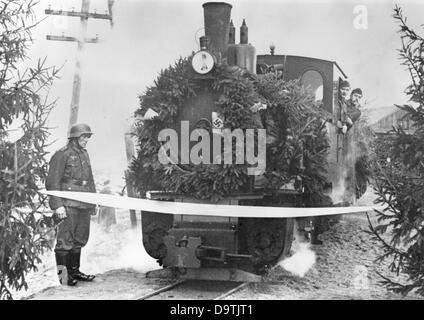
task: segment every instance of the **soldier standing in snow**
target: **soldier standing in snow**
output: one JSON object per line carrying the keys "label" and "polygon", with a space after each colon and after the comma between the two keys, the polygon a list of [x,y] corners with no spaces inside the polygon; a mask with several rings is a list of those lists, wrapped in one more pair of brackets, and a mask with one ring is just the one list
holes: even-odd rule
{"label": "soldier standing in snow", "polygon": [[[96,277],[93,275],[86,275],[79,270],[80,264],[81,248],[85,246],[89,238],[90,216],[95,214],[95,205],[67,199],[51,196],[49,200],[49,204],[57,218],[63,219],[58,226],[57,238],[55,249],[55,253],[60,283],[72,286],[76,285],[78,281],[91,281]],[[50,161],[49,172],[46,181],[46,190],[53,190],[72,191],[87,192],[96,192],[92,171],[88,154],[85,148],[88,141],[92,134],[90,127],[85,124],[78,124],[71,127],[68,137],[68,144],[54,154]]]}

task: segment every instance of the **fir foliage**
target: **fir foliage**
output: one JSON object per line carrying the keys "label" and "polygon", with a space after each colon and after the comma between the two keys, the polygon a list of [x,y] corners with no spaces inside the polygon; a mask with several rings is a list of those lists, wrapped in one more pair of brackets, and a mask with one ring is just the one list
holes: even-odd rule
{"label": "fir foliage", "polygon": [[[41,262],[39,256],[46,249],[51,248],[47,237],[53,222],[41,214],[44,203],[44,197],[38,193],[39,186],[45,178],[46,173],[45,148],[48,135],[47,118],[54,103],[47,103],[39,94],[47,95],[48,89],[57,73],[57,69],[45,67],[45,61],[40,61],[33,67],[22,69],[27,63],[26,51],[32,41],[31,30],[37,24],[33,11],[34,1],[22,0],[1,1],[0,8],[0,127],[0,299],[12,299],[11,289],[17,290],[27,288],[26,275],[29,271],[37,271],[36,263]],[[10,138],[12,124],[14,129],[22,131],[22,136],[13,142]],[[13,125],[18,121],[19,126]]]}
{"label": "fir foliage", "polygon": [[381,242],[386,253],[378,259],[383,260],[387,258],[391,260],[389,267],[396,275],[403,274],[408,278],[404,281],[396,281],[384,276],[382,282],[389,289],[395,292],[406,294],[413,290],[424,296],[424,186],[423,182],[424,176],[424,38],[419,35],[406,24],[406,20],[400,7],[396,6],[393,16],[399,24],[402,43],[402,47],[399,51],[402,64],[408,68],[412,83],[407,87],[406,92],[410,98],[411,104],[399,106],[414,123],[412,134],[407,133],[400,127],[394,127],[390,135],[379,138],[376,142],[376,158],[373,163],[375,190],[378,197],[377,201],[386,208],[378,213],[379,226],[371,227],[374,234]]}
{"label": "fir foliage", "polygon": [[[173,66],[161,71],[155,82],[140,98],[140,108],[135,112],[135,116],[143,116],[149,108],[160,114],[152,120],[137,123],[138,153],[131,166],[130,179],[142,198],[147,190],[160,190],[182,194],[200,199],[218,200],[226,196],[246,192],[250,177],[247,174],[247,164],[211,164],[189,165],[175,164],[161,165],[158,160],[158,152],[161,145],[158,141],[159,130],[174,127],[178,110],[183,109],[189,99],[201,94],[204,90],[217,96],[216,111],[224,116],[224,127],[231,129],[254,129],[263,128],[267,129],[267,165],[265,174],[269,191],[274,192],[294,177],[301,176],[306,184],[307,193],[317,195],[318,199],[323,196],[323,191],[326,184],[327,154],[329,146],[325,128],[326,115],[319,110],[313,99],[313,95],[301,86],[299,81],[285,81],[279,78],[279,74],[273,72],[262,75],[253,75],[237,67],[217,66],[209,76],[209,86],[205,89],[205,80],[197,76],[191,66],[191,57],[179,59]],[[266,104],[268,109],[256,112],[251,107],[258,102]]]}

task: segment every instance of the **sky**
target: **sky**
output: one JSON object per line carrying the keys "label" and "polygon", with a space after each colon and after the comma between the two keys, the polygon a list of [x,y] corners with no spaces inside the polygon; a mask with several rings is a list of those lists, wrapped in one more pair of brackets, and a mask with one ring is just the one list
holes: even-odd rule
{"label": "sky", "polygon": [[[81,57],[82,69],[82,82],[79,117],[78,121],[88,123],[95,133],[88,145],[92,166],[113,180],[121,177],[126,165],[124,135],[129,119],[138,106],[138,98],[157,77],[160,70],[172,64],[181,56],[186,56],[199,49],[198,39],[203,33],[203,0],[116,0],[113,7],[114,27],[106,20],[89,20],[87,37],[95,37],[97,33],[101,42],[94,44],[87,44]],[[408,103],[404,91],[410,80],[405,67],[400,65],[397,49],[401,46],[396,22],[392,17],[394,7],[397,2],[402,8],[410,23],[420,34],[424,33],[420,24],[424,23],[424,1],[365,0],[361,1],[320,0],[316,1],[292,0],[232,0],[232,18],[237,30],[236,43],[239,39],[238,29],[244,18],[249,28],[249,42],[256,47],[257,54],[268,54],[271,42],[276,46],[275,54],[308,56],[337,62],[348,76],[353,88],[361,86],[368,108],[373,108]],[[80,31],[80,23],[78,18],[50,16],[44,13],[45,8],[79,11],[82,0],[40,0],[36,8],[37,19],[44,19],[33,31],[34,42],[29,53],[32,63],[36,63],[37,59],[47,57],[47,64],[61,66],[60,79],[56,80],[50,91],[50,98],[59,100],[51,115],[49,123],[54,128],[52,132],[52,152],[66,144],[77,44],[72,42],[46,41],[46,34],[76,36]],[[90,0],[90,12],[104,13],[107,8],[107,0]],[[362,28],[357,28],[359,9],[361,14]]]}

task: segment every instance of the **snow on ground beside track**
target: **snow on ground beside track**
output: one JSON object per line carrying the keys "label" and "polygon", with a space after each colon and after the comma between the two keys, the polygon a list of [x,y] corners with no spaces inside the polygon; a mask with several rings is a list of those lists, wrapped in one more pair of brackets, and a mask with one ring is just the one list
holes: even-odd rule
{"label": "snow on ground beside track", "polygon": [[[389,260],[378,264],[375,260],[382,252],[378,242],[364,231],[369,229],[366,214],[343,215],[339,222],[321,236],[324,245],[311,245],[310,248],[316,256],[316,261],[302,277],[295,275],[280,267],[274,268],[268,275],[265,283],[252,284],[225,299],[253,299],[257,300],[280,299],[424,299],[413,294],[404,297],[389,292],[378,283],[381,279],[378,272],[395,280],[401,280],[388,271]],[[46,299],[46,298],[61,299],[132,299],[164,284],[157,279],[146,279],[142,273],[148,270],[158,268],[154,260],[145,253],[141,240],[140,220],[136,232],[131,231],[128,211],[117,211],[117,225],[113,226],[110,233],[104,232],[97,223],[97,217],[93,218],[89,243],[83,252],[82,271],[87,272],[100,273],[93,284],[82,284],[77,288],[57,285],[53,254],[46,255],[39,272],[29,276],[30,291],[19,294],[25,296],[38,292],[33,298]],[[370,205],[375,197],[371,189],[359,201],[358,205]],[[375,214],[370,213],[372,224],[377,223]],[[50,286],[57,287],[41,291]]]}
{"label": "snow on ground beside track", "polygon": [[[379,283],[382,279],[379,273],[398,282],[403,282],[407,280],[405,274],[396,275],[388,270],[390,259],[380,262],[375,261],[383,252],[381,244],[368,233],[369,228],[367,216],[364,212],[359,214],[343,215],[340,221],[319,237],[323,240],[323,245],[311,245],[311,249],[315,252],[317,258],[315,264],[305,273],[303,277],[293,274],[281,267],[271,270],[267,277],[268,283],[254,284],[226,298],[227,299],[262,299],[300,300],[319,299],[327,300],[338,299],[358,300],[367,299],[377,300],[384,299],[416,299],[423,300],[424,298],[413,293],[405,297],[388,291]],[[358,201],[358,205],[372,205],[375,198],[373,191],[369,188],[362,198]],[[369,212],[369,216],[374,226],[377,224],[376,213]]]}
{"label": "snow on ground beside track", "polygon": [[[85,273],[94,274],[98,274],[117,269],[125,269],[139,273],[144,273],[159,267],[154,259],[145,252],[142,241],[141,228],[141,223],[138,219],[138,224],[136,229],[131,229],[130,219],[128,210],[121,210],[117,209],[116,214],[117,224],[111,226],[110,230],[107,232],[97,223],[98,217],[92,215],[89,240],[87,244],[82,250],[80,270]],[[42,263],[38,265],[38,271],[27,275],[29,289],[14,293],[14,299],[18,299],[26,297],[45,288],[59,285],[56,274],[56,270],[54,252],[47,252],[42,257]]]}
{"label": "snow on ground beside track", "polygon": [[[80,270],[85,273],[94,274],[98,274],[117,269],[122,269],[139,273],[144,273],[159,267],[155,260],[148,255],[145,251],[142,241],[140,213],[137,213],[138,217],[137,226],[135,229],[131,229],[130,214],[128,210],[116,209],[116,224],[112,225],[107,232],[99,224],[97,215],[91,217],[90,235],[88,243],[82,250]],[[41,256],[42,262],[37,266],[39,271],[30,273],[26,276],[29,288],[18,292],[13,292],[14,299],[18,299],[23,298],[40,291],[46,288],[59,285],[56,273],[56,266],[54,252],[50,251]],[[104,188],[106,181],[113,194],[119,194],[123,189],[125,183],[121,174],[112,175],[107,172],[95,171],[96,190],[99,192]]]}

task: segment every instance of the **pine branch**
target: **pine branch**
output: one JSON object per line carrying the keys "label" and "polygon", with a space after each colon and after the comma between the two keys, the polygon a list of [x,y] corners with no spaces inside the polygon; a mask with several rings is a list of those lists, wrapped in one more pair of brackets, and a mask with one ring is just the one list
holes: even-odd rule
{"label": "pine branch", "polygon": [[405,252],[401,251],[387,243],[378,233],[373,226],[369,216],[367,212],[366,214],[370,230],[375,236],[382,244],[384,248],[393,254],[394,253],[402,257],[408,257],[409,255]]}

